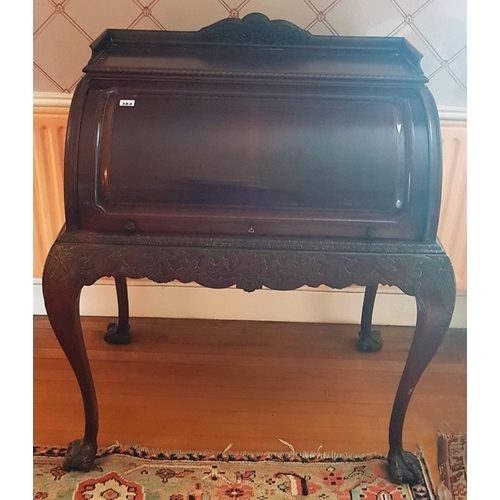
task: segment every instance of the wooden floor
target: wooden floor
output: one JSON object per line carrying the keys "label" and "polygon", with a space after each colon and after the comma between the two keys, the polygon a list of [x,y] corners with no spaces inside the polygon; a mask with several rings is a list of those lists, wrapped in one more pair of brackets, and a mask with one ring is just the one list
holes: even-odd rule
{"label": "wooden floor", "polygon": [[[101,340],[108,318],[83,318],[82,323],[99,402],[100,418],[99,447],[117,442],[171,450],[222,450],[232,443],[232,450],[261,451],[289,451],[278,439],[282,439],[301,451],[332,451],[348,453],[387,452],[387,434],[392,403],[413,334],[412,327],[381,327],[384,346],[380,353],[362,354],[355,351],[358,328],[354,325],[311,324],[162,319],[131,319],[133,343],[126,346],[109,346]],[[435,484],[438,478],[436,451],[436,432],[466,431],[466,331],[453,330],[448,333],[440,349],[422,377],[412,398],[405,422],[405,448],[412,452],[421,444]],[[83,414],[80,394],[71,369],[56,341],[46,317],[34,317],[34,442],[40,445],[64,445],[83,434]]]}

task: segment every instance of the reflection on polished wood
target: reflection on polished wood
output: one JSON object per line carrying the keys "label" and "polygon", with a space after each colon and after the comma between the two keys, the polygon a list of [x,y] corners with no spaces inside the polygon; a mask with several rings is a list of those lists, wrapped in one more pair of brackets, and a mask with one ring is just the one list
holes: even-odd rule
{"label": "reflection on polished wood", "polygon": [[[387,433],[392,403],[413,335],[413,328],[383,326],[384,348],[377,353],[363,354],[355,350],[359,325],[342,325],[131,318],[132,343],[124,346],[109,345],[101,340],[110,318],[83,317],[82,326],[96,388],[100,414],[99,446],[107,446],[115,442],[165,449],[222,450],[232,442],[232,450],[263,451],[287,451],[278,438],[293,444],[296,450],[311,451],[321,450],[348,453],[387,452]],[[404,430],[405,448],[411,452],[421,445],[437,486],[436,432],[466,431],[466,336],[464,331],[449,331],[418,385],[408,410]],[[81,398],[73,373],[45,317],[34,318],[34,440],[36,444],[65,446],[83,428],[83,416]]]}

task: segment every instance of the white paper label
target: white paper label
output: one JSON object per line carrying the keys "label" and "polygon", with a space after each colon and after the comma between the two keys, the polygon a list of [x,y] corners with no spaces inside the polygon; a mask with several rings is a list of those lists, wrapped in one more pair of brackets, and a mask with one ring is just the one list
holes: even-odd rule
{"label": "white paper label", "polygon": [[119,102],[119,106],[134,106],[135,104],[135,100],[127,100],[121,99]]}

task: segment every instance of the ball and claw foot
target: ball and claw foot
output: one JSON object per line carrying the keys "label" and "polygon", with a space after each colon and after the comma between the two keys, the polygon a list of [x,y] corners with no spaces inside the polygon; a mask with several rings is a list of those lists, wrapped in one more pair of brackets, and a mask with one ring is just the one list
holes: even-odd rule
{"label": "ball and claw foot", "polygon": [[375,352],[379,351],[382,347],[383,343],[381,339],[380,331],[376,330],[372,330],[367,334],[360,331],[359,334],[359,338],[357,346],[357,350],[360,352]]}
{"label": "ball and claw foot", "polygon": [[74,441],[72,441],[69,445],[63,465],[64,470],[68,471],[74,470],[78,470],[86,472],[90,471],[95,460],[97,449],[97,445],[94,443],[85,443],[82,438]]}
{"label": "ball and claw foot", "polygon": [[393,454],[389,453],[388,460],[388,476],[391,481],[397,484],[404,484],[415,485],[421,483],[423,480],[420,464],[417,457],[413,454],[403,450],[401,450]]}
{"label": "ball and claw foot", "polygon": [[109,323],[107,327],[107,331],[103,337],[104,340],[109,344],[122,345],[130,343],[130,325],[127,324],[126,327],[121,327],[115,323]]}

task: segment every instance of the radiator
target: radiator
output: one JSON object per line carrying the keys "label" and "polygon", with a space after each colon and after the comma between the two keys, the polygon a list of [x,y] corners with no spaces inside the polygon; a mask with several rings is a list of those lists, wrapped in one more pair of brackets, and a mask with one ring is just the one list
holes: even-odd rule
{"label": "radiator", "polygon": [[68,109],[39,109],[35,108],[33,122],[34,129],[33,138],[34,143],[33,147],[34,161],[33,186],[34,193],[33,208],[34,212],[33,217],[34,244],[33,255],[33,277],[41,277],[46,256],[64,222],[63,175],[63,165],[64,147]]}
{"label": "radiator", "polygon": [[442,121],[443,163],[443,184],[440,222],[438,228],[438,235],[450,258],[454,267],[458,291],[467,291],[467,238],[466,234],[467,208],[467,131],[466,122],[454,122]]}

